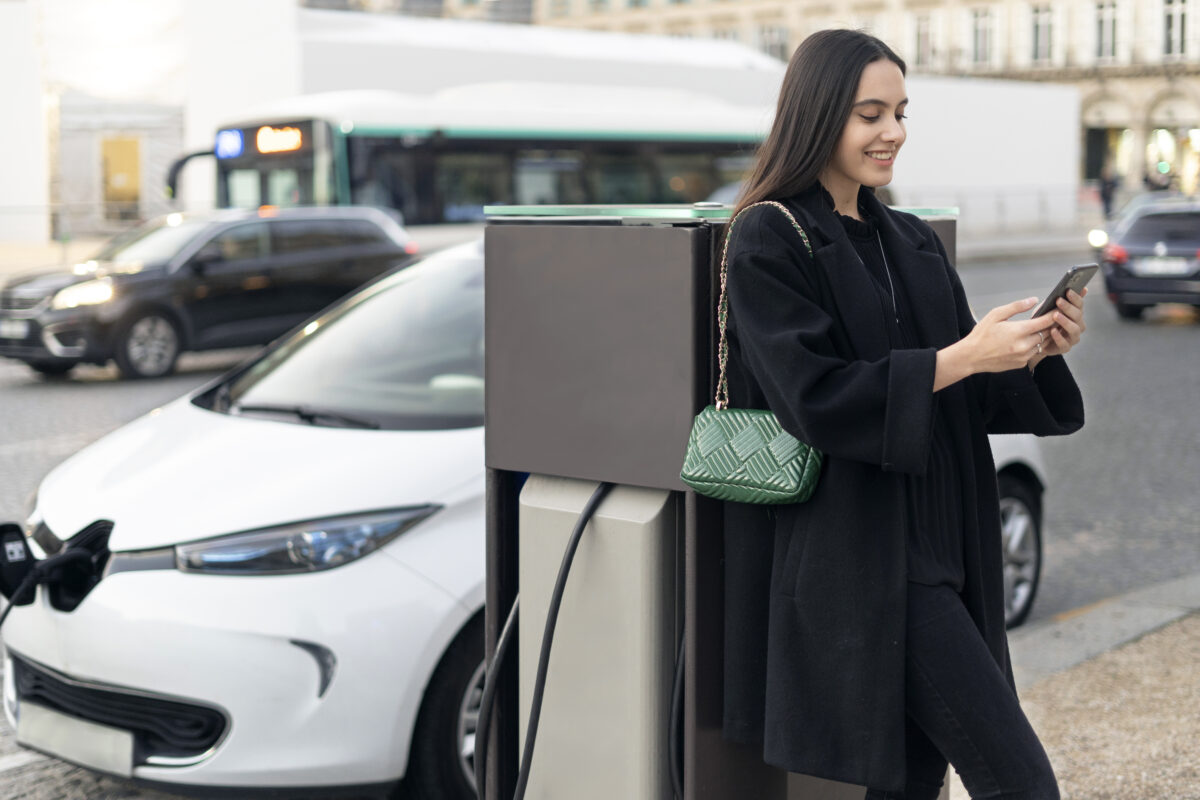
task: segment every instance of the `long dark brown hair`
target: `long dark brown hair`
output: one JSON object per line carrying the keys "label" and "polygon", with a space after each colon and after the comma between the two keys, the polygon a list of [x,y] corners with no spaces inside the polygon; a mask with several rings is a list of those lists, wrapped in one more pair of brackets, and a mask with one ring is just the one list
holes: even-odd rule
{"label": "long dark brown hair", "polygon": [[831,159],[853,105],[862,73],[868,64],[883,59],[891,60],[906,74],[906,63],[880,39],[860,31],[835,29],[816,32],[805,39],[792,55],[783,79],[775,116],[770,132],[758,150],[755,164],[739,197],[734,215],[750,204],[767,199],[783,199],[810,188]]}

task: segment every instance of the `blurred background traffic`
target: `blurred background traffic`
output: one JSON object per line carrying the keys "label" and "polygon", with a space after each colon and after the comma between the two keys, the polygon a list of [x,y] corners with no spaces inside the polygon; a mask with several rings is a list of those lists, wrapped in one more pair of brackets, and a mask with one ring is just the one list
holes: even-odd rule
{"label": "blurred background traffic", "polygon": [[840,4],[626,0],[211,0],[114,1],[26,0],[5,4],[0,32],[6,79],[0,89],[0,104],[18,124],[0,130],[7,178],[0,190],[0,241],[60,242],[113,233],[133,221],[172,211],[221,206],[364,203],[394,208],[410,226],[478,221],[486,203],[593,202],[695,202],[739,178],[768,121],[785,59],[808,31],[839,25],[866,28],[896,46],[910,67],[910,138],[890,192],[896,204],[959,208],[964,232],[1061,231],[1092,222],[1130,194],[1150,190],[1195,191],[1200,160],[1200,103],[1193,80],[1200,41],[1180,2],[1165,2],[1159,14],[1133,13],[1133,2],[999,2],[963,8],[951,3],[900,3],[872,12]]}

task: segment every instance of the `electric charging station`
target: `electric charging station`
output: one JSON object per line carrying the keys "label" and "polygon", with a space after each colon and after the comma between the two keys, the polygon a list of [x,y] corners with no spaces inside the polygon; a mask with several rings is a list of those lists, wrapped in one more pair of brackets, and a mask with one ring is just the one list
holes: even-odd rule
{"label": "electric charging station", "polygon": [[[602,500],[583,533],[562,598],[526,796],[540,800],[671,800],[673,759],[682,762],[682,800],[721,800],[750,797],[766,800],[860,800],[864,789],[785,773],[762,762],[760,753],[722,739],[723,538],[721,503],[691,492],[678,478],[694,415],[713,398],[716,344],[715,313],[720,252],[730,207],[699,204],[692,206],[489,206],[485,243],[487,543],[486,654],[493,659],[509,609],[520,594],[517,648],[499,668],[486,753],[483,800],[512,799],[551,591],[571,530],[600,481],[616,485]],[[917,210],[933,226],[953,258],[955,239],[954,211]],[[672,704],[679,652],[684,652],[681,704]]]}

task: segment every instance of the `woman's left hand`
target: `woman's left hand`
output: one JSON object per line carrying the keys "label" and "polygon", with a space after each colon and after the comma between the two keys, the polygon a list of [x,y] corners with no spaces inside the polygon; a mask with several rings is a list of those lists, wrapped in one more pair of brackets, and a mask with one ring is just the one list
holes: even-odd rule
{"label": "woman's left hand", "polygon": [[1083,301],[1088,291],[1085,287],[1082,292],[1068,291],[1066,298],[1060,298],[1057,302],[1057,310],[1052,313],[1055,325],[1047,331],[1039,353],[1034,353],[1028,364],[1030,371],[1045,357],[1066,354],[1079,342],[1086,328],[1083,318]]}

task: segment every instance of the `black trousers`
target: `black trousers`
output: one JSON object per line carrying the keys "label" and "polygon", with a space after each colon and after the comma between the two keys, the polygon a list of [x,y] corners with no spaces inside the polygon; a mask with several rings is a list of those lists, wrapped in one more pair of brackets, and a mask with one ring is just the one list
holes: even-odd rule
{"label": "black trousers", "polygon": [[1045,751],[957,593],[950,587],[908,584],[906,671],[906,742],[907,780],[904,794],[868,790],[865,800],[936,800],[949,762],[954,766],[973,800],[1059,800],[1058,785]]}

